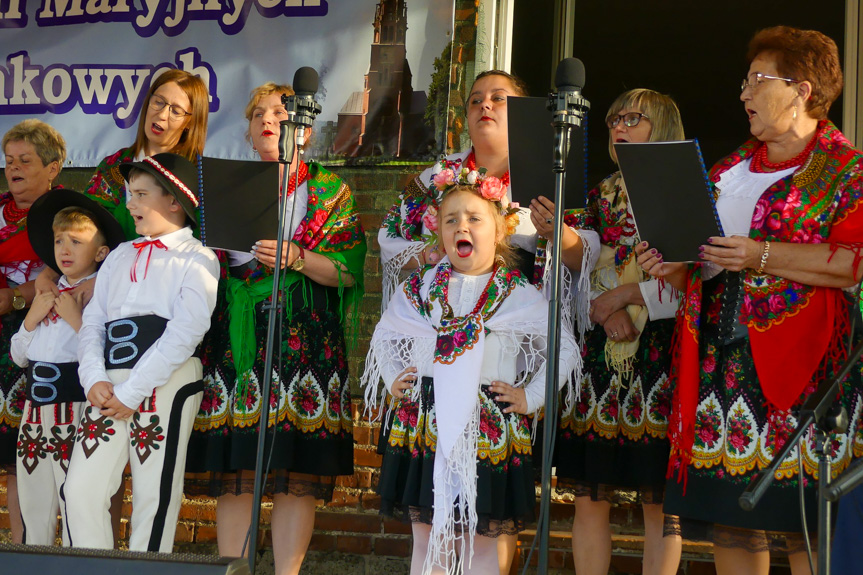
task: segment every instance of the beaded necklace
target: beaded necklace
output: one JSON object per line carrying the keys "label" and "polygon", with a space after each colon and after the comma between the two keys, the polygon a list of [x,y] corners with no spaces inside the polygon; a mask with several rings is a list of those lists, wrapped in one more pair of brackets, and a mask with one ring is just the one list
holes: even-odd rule
{"label": "beaded necklace", "polygon": [[30,208],[22,209],[16,207],[12,198],[11,198],[3,205],[3,215],[7,225],[12,224],[16,224],[26,217]]}
{"label": "beaded necklace", "polygon": [[765,143],[760,142],[752,157],[750,165],[750,171],[757,173],[768,173],[780,171],[800,166],[805,162],[812,152],[815,146],[817,138],[814,136],[801,153],[790,159],[785,161],[776,163],[770,162],[767,158],[767,147]]}
{"label": "beaded necklace", "polygon": [[[475,153],[472,149],[468,156],[464,162],[466,167],[471,171],[475,171],[478,169]],[[504,187],[508,187],[510,184],[510,174],[508,170],[507,170],[500,179]]]}

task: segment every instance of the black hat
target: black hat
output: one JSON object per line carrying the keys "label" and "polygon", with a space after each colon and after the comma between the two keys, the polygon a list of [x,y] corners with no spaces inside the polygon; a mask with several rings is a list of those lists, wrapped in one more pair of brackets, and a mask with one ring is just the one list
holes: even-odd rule
{"label": "black hat", "polygon": [[197,169],[194,164],[183,157],[172,153],[162,153],[144,158],[141,162],[136,162],[121,164],[119,168],[125,180],[129,181],[129,173],[134,168],[142,170],[154,176],[160,185],[173,196],[181,206],[191,222],[192,227],[197,227],[198,185]]}
{"label": "black hat", "polygon": [[96,226],[106,239],[106,243],[111,250],[115,249],[118,245],[126,240],[124,232],[120,224],[103,206],[81,193],[70,189],[60,188],[55,188],[40,197],[32,205],[27,216],[27,228],[29,239],[34,251],[44,263],[56,271],[63,274],[56,262],[54,254],[54,241],[53,224],[56,214],[66,207],[78,207],[88,211],[94,215]]}

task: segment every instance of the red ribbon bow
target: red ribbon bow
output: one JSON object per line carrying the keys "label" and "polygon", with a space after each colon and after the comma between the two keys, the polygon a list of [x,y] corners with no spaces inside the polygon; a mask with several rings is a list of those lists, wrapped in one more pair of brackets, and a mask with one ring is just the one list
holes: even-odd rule
{"label": "red ribbon bow", "polygon": [[160,240],[156,239],[157,240],[146,240],[138,242],[134,242],[133,246],[138,250],[135,259],[133,266],[130,272],[130,278],[132,282],[138,282],[137,269],[138,261],[143,250],[149,246],[148,254],[145,266],[144,280],[146,277],[152,253],[154,247],[160,249],[167,251],[169,249]]}

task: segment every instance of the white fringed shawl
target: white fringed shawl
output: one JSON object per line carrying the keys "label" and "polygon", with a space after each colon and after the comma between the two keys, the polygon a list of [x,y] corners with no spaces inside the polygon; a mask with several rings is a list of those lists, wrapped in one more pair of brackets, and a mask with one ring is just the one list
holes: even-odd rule
{"label": "white fringed shawl", "polygon": [[[478,398],[486,333],[492,332],[501,339],[506,353],[518,358],[514,386],[544,386],[548,301],[518,273],[501,266],[497,267],[472,313],[455,318],[446,297],[451,265],[446,258],[436,266],[414,272],[395,294],[374,333],[361,382],[369,409],[378,404],[377,383],[411,366],[418,367],[418,375],[433,375],[438,438],[434,467],[434,514],[429,547],[423,571],[428,574],[435,565],[450,574],[462,573],[464,562],[469,565],[477,525],[476,498],[480,405]],[[571,332],[562,330],[560,355],[560,386],[572,386],[573,376],[581,377],[581,358]]]}

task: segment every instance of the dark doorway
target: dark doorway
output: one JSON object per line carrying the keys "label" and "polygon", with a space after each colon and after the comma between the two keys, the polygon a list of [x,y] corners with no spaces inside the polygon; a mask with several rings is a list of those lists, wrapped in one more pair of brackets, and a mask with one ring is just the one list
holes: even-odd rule
{"label": "dark doorway", "polygon": [[[577,0],[576,5],[574,55],[584,61],[586,72],[584,94],[593,104],[589,115],[588,182],[592,186],[616,169],[607,152],[607,130],[602,122],[609,105],[621,92],[638,87],[651,88],[671,95],[680,106],[687,137],[698,139],[708,168],[719,159],[731,152],[749,136],[747,121],[739,97],[741,80],[746,72],[745,54],[749,39],[759,29],[779,24],[819,30],[837,41],[843,63],[845,2],[820,2],[815,10],[810,0],[753,0],[744,4],[682,0],[653,0],[649,2],[633,2],[629,0]],[[515,8],[513,47],[513,72],[526,78],[535,96],[547,94],[552,79],[550,61],[554,0],[517,0]],[[831,108],[830,119],[841,128],[842,104],[841,97]]]}

